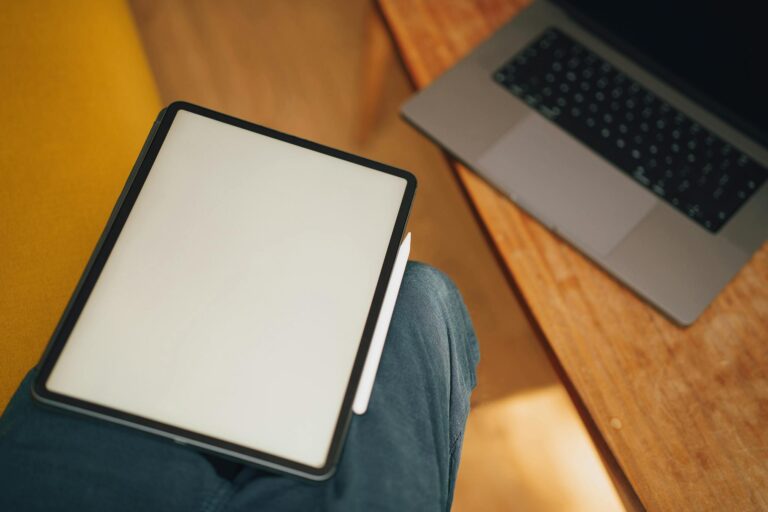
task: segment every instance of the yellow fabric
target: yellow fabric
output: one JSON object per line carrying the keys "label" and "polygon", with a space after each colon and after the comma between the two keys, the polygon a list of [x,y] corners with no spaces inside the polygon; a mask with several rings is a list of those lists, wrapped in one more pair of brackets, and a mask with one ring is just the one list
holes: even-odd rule
{"label": "yellow fabric", "polygon": [[93,249],[160,107],[157,92],[128,7],[118,0],[5,1],[0,16],[0,226],[0,412],[7,403],[26,371],[37,363]]}

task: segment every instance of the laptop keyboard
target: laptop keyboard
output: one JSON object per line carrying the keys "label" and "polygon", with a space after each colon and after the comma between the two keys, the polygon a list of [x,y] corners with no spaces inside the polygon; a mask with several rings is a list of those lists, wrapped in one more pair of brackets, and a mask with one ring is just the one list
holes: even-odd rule
{"label": "laptop keyboard", "polygon": [[711,232],[717,232],[764,182],[768,171],[747,156],[659,98],[601,58],[557,29],[550,28],[539,38],[511,59],[493,74],[494,80],[631,177],[637,182]]}

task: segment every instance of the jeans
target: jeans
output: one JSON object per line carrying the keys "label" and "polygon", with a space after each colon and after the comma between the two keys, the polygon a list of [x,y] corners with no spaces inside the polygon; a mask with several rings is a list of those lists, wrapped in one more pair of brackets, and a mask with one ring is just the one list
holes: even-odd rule
{"label": "jeans", "polygon": [[46,408],[33,402],[29,391],[34,369],[23,382],[0,420],[0,511],[131,511],[200,511],[367,510],[419,511],[448,510],[451,504],[471,392],[475,385],[475,369],[479,356],[476,338],[463,301],[453,283],[441,272],[421,263],[408,263],[367,414],[353,418],[336,473],[327,481],[317,483],[274,474],[208,455],[155,436],[104,421]]}

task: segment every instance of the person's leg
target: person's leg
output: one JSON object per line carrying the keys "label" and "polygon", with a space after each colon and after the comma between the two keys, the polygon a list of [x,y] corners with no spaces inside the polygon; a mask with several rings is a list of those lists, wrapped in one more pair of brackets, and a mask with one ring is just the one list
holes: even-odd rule
{"label": "person's leg", "polygon": [[229,480],[218,475],[214,466],[206,458],[195,452],[158,437],[100,420],[46,408],[32,401],[30,387],[35,371],[26,377],[0,420],[0,511],[78,512],[97,511],[123,512],[148,511],[180,512],[214,510],[229,497],[232,488]]}
{"label": "person's leg", "polygon": [[219,460],[153,436],[102,421],[46,409],[31,401],[28,376],[0,421],[0,510],[214,511],[287,510],[443,510],[449,508],[478,356],[476,340],[465,308],[455,287],[444,275],[426,265],[410,263],[407,267],[367,415],[353,418],[338,471],[328,482],[310,483],[266,473]]}
{"label": "person's leg", "polygon": [[444,274],[424,264],[409,263],[406,271],[380,365],[368,411],[365,415],[353,418],[337,472],[330,480],[320,483],[308,483],[245,468],[236,481],[237,490],[225,510],[229,512],[244,512],[261,508],[267,510],[369,510],[418,511],[447,510],[451,503],[461,447],[463,432],[469,410],[469,396],[475,384],[475,368],[479,358],[478,346],[470,320],[460,295],[453,284]]}

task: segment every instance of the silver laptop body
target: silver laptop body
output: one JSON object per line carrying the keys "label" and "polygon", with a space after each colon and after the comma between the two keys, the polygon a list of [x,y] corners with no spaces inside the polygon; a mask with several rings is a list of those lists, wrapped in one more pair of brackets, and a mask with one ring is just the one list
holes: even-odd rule
{"label": "silver laptop body", "polygon": [[402,112],[407,119],[553,231],[557,233],[680,324],[690,325],[768,237],[768,184],[759,184],[746,202],[715,233],[704,228],[563,129],[492,79],[495,72],[553,27],[590,50],[637,83],[763,167],[768,167],[768,149],[672,88],[569,17],[562,8],[546,0],[539,0],[519,14],[478,48],[406,104]]}

